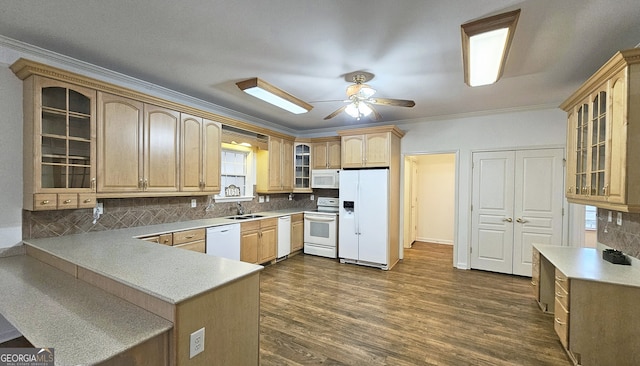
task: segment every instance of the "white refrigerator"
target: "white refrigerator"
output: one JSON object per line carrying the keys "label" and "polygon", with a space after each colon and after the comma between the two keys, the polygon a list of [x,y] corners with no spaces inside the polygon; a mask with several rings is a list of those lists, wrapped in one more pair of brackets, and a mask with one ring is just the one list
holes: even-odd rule
{"label": "white refrigerator", "polygon": [[339,200],[339,257],[342,263],[352,263],[389,269],[389,194],[389,169],[362,169],[360,170],[341,170],[340,175]]}

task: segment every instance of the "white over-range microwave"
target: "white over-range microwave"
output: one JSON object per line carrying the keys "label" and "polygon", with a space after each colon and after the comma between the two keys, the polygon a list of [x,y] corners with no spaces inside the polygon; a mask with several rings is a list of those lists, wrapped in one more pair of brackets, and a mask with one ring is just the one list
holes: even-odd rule
{"label": "white over-range microwave", "polygon": [[339,169],[313,169],[311,172],[311,188],[332,189],[339,189]]}

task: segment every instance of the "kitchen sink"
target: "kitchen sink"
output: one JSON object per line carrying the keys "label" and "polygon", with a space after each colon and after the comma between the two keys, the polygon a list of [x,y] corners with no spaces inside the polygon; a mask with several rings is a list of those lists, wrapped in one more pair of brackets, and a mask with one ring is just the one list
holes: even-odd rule
{"label": "kitchen sink", "polygon": [[236,220],[244,220],[248,219],[257,218],[263,217],[263,215],[249,214],[247,215],[239,215],[228,217],[227,218],[227,219]]}

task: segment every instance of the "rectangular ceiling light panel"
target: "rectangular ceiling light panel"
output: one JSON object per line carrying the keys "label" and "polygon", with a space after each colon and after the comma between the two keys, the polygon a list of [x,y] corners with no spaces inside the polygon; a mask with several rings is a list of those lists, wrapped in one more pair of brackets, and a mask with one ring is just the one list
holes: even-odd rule
{"label": "rectangular ceiling light panel", "polygon": [[295,114],[305,113],[311,110],[314,107],[307,103],[276,87],[258,78],[253,78],[241,82],[235,83],[239,88],[248,94],[249,94],[266,102]]}
{"label": "rectangular ceiling light panel", "polygon": [[510,46],[520,12],[519,8],[518,10],[470,22],[461,26],[464,70],[465,83],[473,87],[495,83],[502,75]]}

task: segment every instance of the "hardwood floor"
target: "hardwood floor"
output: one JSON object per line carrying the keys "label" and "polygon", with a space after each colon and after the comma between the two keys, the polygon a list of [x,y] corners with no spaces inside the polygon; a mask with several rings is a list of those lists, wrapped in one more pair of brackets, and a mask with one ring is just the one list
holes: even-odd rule
{"label": "hardwood floor", "polygon": [[260,362],[262,366],[277,365],[571,365],[553,329],[553,317],[541,312],[533,299],[529,278],[478,271],[452,269],[452,246],[416,243],[412,249],[405,250],[405,259],[390,271],[345,264],[330,259],[306,255],[298,255],[266,268],[261,275]]}

